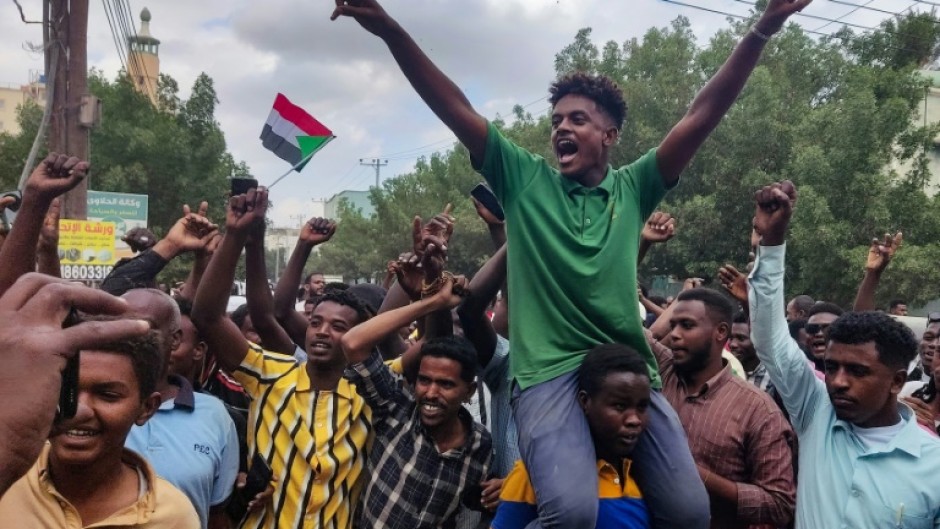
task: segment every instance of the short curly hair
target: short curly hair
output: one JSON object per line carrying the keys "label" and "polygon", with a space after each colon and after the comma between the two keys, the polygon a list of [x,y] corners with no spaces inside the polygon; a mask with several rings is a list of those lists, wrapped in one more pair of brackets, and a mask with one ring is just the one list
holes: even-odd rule
{"label": "short curly hair", "polygon": [[367,303],[354,293],[347,289],[341,289],[326,287],[323,294],[314,301],[314,309],[322,303],[329,301],[352,308],[357,314],[358,320],[358,324],[370,319],[371,315]]}
{"label": "short curly hair", "polygon": [[882,312],[868,311],[864,312],[847,312],[832,323],[828,331],[828,337],[831,342],[851,345],[874,342],[881,362],[892,369],[906,369],[917,355],[918,342],[913,333],[907,326]]}
{"label": "short curly hair", "polygon": [[553,108],[566,95],[578,95],[586,97],[595,102],[613,121],[617,130],[621,130],[627,114],[627,106],[620,88],[612,79],[603,75],[593,75],[582,72],[576,72],[564,76],[553,82],[549,89],[550,94],[549,101]]}

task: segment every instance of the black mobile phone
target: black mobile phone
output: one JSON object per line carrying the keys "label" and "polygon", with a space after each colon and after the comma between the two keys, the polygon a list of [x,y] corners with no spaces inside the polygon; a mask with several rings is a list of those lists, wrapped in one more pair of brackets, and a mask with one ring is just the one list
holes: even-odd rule
{"label": "black mobile phone", "polygon": [[231,195],[235,196],[247,193],[251,189],[258,188],[258,180],[251,178],[231,178]]}
{"label": "black mobile phone", "polygon": [[505,214],[497,198],[490,188],[483,183],[480,183],[471,190],[471,196],[477,200],[497,218],[501,221],[505,221]]}
{"label": "black mobile phone", "polygon": [[258,494],[264,491],[268,486],[273,476],[273,470],[263,457],[259,453],[255,453],[246,478],[246,484],[243,490],[243,495],[246,501],[250,501]]}
{"label": "black mobile phone", "polygon": [[[77,412],[79,376],[79,352],[76,352],[72,357],[68,359],[66,366],[62,373],[62,381],[56,417],[57,421],[65,420],[74,417]],[[79,322],[79,318],[76,309],[72,308],[66,318],[63,322],[62,327],[67,328],[75,325]]]}
{"label": "black mobile phone", "polygon": [[0,198],[11,197],[14,199],[14,203],[3,209],[2,214],[0,217],[0,223],[7,229],[11,228],[17,213],[22,203],[22,194],[19,190],[1,193],[0,194]]}

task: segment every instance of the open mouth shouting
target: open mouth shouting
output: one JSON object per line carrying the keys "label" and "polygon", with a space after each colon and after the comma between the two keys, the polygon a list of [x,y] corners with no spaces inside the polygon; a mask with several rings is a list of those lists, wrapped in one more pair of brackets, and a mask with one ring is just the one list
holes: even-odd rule
{"label": "open mouth shouting", "polygon": [[576,156],[579,150],[578,144],[570,138],[565,137],[555,141],[555,151],[559,164],[563,166],[571,163]]}

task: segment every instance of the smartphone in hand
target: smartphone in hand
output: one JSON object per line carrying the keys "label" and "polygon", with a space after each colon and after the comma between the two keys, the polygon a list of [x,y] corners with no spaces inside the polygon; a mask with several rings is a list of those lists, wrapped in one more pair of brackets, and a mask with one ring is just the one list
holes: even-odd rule
{"label": "smartphone in hand", "polygon": [[490,188],[483,183],[480,183],[471,190],[470,195],[478,201],[498,219],[501,221],[505,221],[505,216],[504,211],[495,195]]}

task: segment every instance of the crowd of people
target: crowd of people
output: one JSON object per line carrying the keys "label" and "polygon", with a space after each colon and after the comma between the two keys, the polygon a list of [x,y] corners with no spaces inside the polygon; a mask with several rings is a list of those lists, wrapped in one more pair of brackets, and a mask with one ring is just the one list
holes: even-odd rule
{"label": "crowd of people", "polygon": [[[893,315],[907,315],[907,304],[899,300],[879,312],[874,301],[880,278],[901,246],[901,233],[872,242],[854,305],[847,310],[825,300],[825,288],[786,300],[784,294],[786,235],[799,194],[791,181],[771,183],[755,192],[751,247],[755,259],[744,272],[727,265],[716,271],[722,288],[712,289],[690,277],[674,300],[653,296],[637,284],[637,266],[650,248],[674,236],[682,212],[657,211],[657,206],[738,96],[769,38],[810,0],[773,0],[662,143],[631,164],[613,169],[608,161],[627,112],[620,88],[603,76],[574,73],[551,84],[553,164],[516,146],[482,116],[375,0],[337,0],[333,18],[349,17],[384,41],[414,89],[460,140],[504,209],[505,219],[474,198],[478,215],[492,236],[494,255],[469,279],[446,270],[458,226],[449,209],[409,226],[412,244],[389,262],[385,285],[326,283],[322,273],[303,273],[312,249],[333,239],[337,224],[321,217],[307,220],[273,293],[268,283],[263,249],[268,196],[263,186],[229,198],[223,227],[209,221],[207,202],[184,212],[162,239],[140,230],[125,235],[137,255],[119,263],[96,289],[57,278],[57,198],[88,176],[88,162],[52,153],[28,177],[16,223],[0,241],[0,392],[7,404],[0,409],[0,525],[21,527],[518,529],[557,528],[940,528],[940,491],[930,484],[940,470],[940,409],[934,360],[940,338],[940,315],[932,314],[920,339]],[[190,276],[170,295],[157,288],[159,273],[170,261],[187,252],[195,255]],[[245,260],[246,304],[229,313],[227,305],[241,255]]]}

